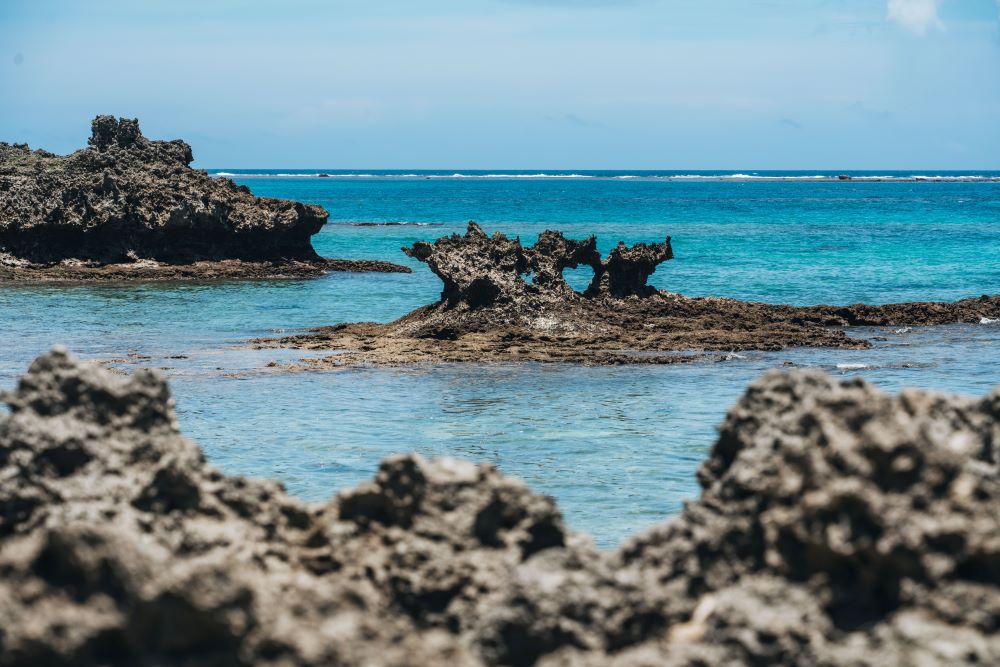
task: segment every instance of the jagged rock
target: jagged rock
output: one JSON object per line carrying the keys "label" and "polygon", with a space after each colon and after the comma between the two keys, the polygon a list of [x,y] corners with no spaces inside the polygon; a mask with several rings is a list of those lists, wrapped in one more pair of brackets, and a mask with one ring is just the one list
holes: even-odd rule
{"label": "jagged rock", "polygon": [[591,236],[582,241],[566,239],[561,232],[548,230],[542,233],[530,250],[529,259],[530,269],[533,274],[532,284],[542,289],[558,292],[565,296],[571,295],[572,291],[563,276],[564,270],[577,268],[582,265],[590,266],[595,271],[595,278],[602,273],[603,267],[600,254],[596,246],[596,237]]}
{"label": "jagged rock", "polygon": [[11,415],[0,417],[0,665],[508,665],[512,666],[774,664],[829,665],[980,665],[1000,662],[1000,389],[980,400],[910,390],[894,398],[859,380],[838,382],[818,372],[769,373],[753,384],[729,414],[698,477],[704,492],[678,517],[605,554],[565,528],[553,503],[486,465],[402,455],[385,461],[373,481],[317,506],[289,498],[278,484],[225,476],[207,464],[198,448],[179,434],[166,384],[147,371],[124,380],[56,351],[37,360],[7,401]]}
{"label": "jagged rock", "polygon": [[[981,401],[911,390],[892,398],[860,380],[838,382],[814,370],[785,374],[772,372],[755,382],[728,415],[709,458],[698,475],[703,494],[676,519],[631,540],[604,561],[553,549],[516,569],[510,588],[494,601],[477,638],[502,665],[704,665],[708,664],[907,665],[995,664],[1000,651],[1000,388]],[[497,636],[520,639],[518,656]]]}
{"label": "jagged rock", "polygon": [[487,466],[444,460],[431,463],[413,455],[385,461],[375,481],[319,507],[288,498],[279,484],[224,476],[207,464],[198,448],[179,434],[166,384],[145,370],[125,380],[56,351],[35,361],[15,392],[4,396],[12,414],[0,421],[0,665],[72,664],[77,665],[355,664],[359,665],[468,664],[474,662],[452,634],[479,596],[503,583],[506,572],[539,551],[564,545],[567,535],[554,504]]}
{"label": "jagged rock", "polygon": [[669,236],[664,243],[649,244],[641,243],[628,248],[621,241],[609,255],[608,259],[595,269],[595,278],[587,290],[587,294],[606,294],[616,298],[621,298],[630,296],[647,297],[657,291],[646,283],[660,264],[674,257]]}
{"label": "jagged rock", "polygon": [[[87,143],[101,152],[105,152],[113,146],[124,149],[130,148],[144,141],[137,119],[115,118],[109,115],[103,115],[95,118],[92,124],[92,134]],[[193,159],[189,146],[180,141],[174,144],[183,151],[180,160],[187,166]]]}
{"label": "jagged rock", "polygon": [[[190,146],[182,141],[150,141],[141,134],[137,120],[98,115],[93,122],[89,147],[64,157],[0,142],[0,280],[39,279],[102,280],[133,268],[138,277],[186,277],[185,273],[168,269],[183,264],[194,268],[188,271],[201,274],[213,271],[224,276],[316,273],[337,268],[316,255],[309,239],[325,224],[328,215],[322,207],[283,200],[256,197],[245,187],[188,167],[193,158]],[[408,270],[384,262],[381,270]],[[109,265],[118,267],[113,271],[103,270]]]}
{"label": "jagged rock", "polygon": [[470,222],[465,237],[456,234],[438,239],[435,243],[417,242],[411,247],[402,249],[405,254],[425,263],[444,283],[441,299],[445,305],[452,307],[463,304],[473,308],[489,306],[499,303],[510,303],[526,298],[527,286],[522,277],[528,270],[528,259],[518,239],[509,239],[499,232],[490,237],[474,222]]}
{"label": "jagged rock", "polygon": [[634,295],[644,297],[656,291],[645,283],[660,263],[673,258],[669,237],[661,244],[638,244],[630,248],[621,243],[612,251],[607,261],[602,261],[593,236],[583,241],[568,240],[558,231],[544,231],[533,246],[525,249],[518,238],[510,239],[499,231],[490,238],[476,222],[470,222],[465,236],[456,234],[438,239],[433,244],[422,241],[402,250],[407,255],[424,262],[443,281],[442,302],[449,307],[463,305],[474,308],[513,304],[520,308],[533,307],[554,299],[565,300],[576,295],[563,278],[564,269],[587,265],[594,270],[594,278],[584,295],[620,298]]}

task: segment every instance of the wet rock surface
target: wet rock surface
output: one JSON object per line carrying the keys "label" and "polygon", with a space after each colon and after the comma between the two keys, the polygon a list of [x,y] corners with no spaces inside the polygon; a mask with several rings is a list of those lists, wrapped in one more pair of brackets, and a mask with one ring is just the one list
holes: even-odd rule
{"label": "wet rock surface", "polygon": [[183,141],[150,141],[141,134],[137,120],[100,116],[94,119],[88,147],[65,157],[17,144],[0,143],[0,281],[29,280],[104,281],[125,279],[166,280],[200,277],[303,277],[333,270],[409,270],[386,262],[330,261],[317,256],[310,241],[329,217],[322,207],[277,199],[256,197],[245,187],[191,168],[192,148]]}
{"label": "wet rock surface", "polygon": [[207,464],[197,446],[180,436],[166,385],[145,370],[125,380],[56,351],[37,360],[7,401],[11,415],[0,417],[0,665],[596,665],[713,665],[718,664],[903,665],[997,664],[1000,651],[1000,389],[981,400],[914,391],[891,397],[860,380],[838,382],[818,372],[769,373],[752,385],[726,418],[699,478],[703,493],[675,519],[632,539],[615,552],[600,552],[564,526],[555,504],[485,465],[401,455],[384,461],[374,479],[323,504],[307,505],[287,496],[279,484],[225,476]]}
{"label": "wet rock surface", "polygon": [[[302,335],[254,341],[255,346],[339,351],[333,357],[305,359],[293,369],[348,365],[459,362],[569,362],[589,364],[661,364],[725,358],[726,353],[753,350],[773,351],[790,347],[869,348],[870,341],[847,335],[844,326],[913,326],[980,322],[983,318],[1000,319],[1000,294],[948,303],[922,302],[881,305],[821,306],[799,307],[740,301],[724,298],[693,298],[653,289],[646,280],[673,255],[669,237],[662,243],[616,246],[604,260],[598,252],[595,239],[572,240],[555,231],[545,231],[530,248],[499,233],[489,236],[473,222],[466,234],[443,237],[434,243],[418,242],[403,252],[425,263],[445,283],[440,300],[388,324],[354,323],[316,329]],[[563,278],[564,269],[589,265],[594,271],[593,282],[581,293],[574,291]]]}

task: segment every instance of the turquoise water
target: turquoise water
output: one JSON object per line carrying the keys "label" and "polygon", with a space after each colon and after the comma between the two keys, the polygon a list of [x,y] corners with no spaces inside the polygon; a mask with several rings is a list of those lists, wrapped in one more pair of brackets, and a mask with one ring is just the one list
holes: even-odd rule
{"label": "turquoise water", "polygon": [[87,359],[117,359],[116,367],[160,367],[171,381],[183,429],[224,472],[280,478],[294,494],[317,500],[370,477],[382,456],[408,451],[492,461],[538,490],[556,496],[572,527],[590,532],[605,547],[675,512],[697,492],[693,473],[713,441],[715,426],[748,382],[766,369],[786,362],[819,367],[837,375],[861,375],[892,391],[911,385],[980,395],[1000,381],[1000,324],[857,332],[886,339],[867,351],[796,350],[770,354],[747,354],[730,362],[644,368],[461,365],[414,369],[360,369],[286,375],[266,368],[267,361],[299,358],[303,353],[239,348],[250,337],[344,321],[393,319],[436,297],[441,285],[431,273],[399,252],[400,246],[461,230],[470,218],[528,241],[548,227],[576,237],[594,233],[605,250],[620,239],[631,242],[672,236],[677,259],[662,266],[651,282],[674,291],[804,304],[949,299],[1000,292],[1000,173],[945,174],[945,181],[911,179],[922,174],[887,174],[894,180],[835,182],[794,173],[766,174],[750,179],[717,173],[682,179],[675,173],[599,173],[557,178],[446,172],[396,173],[277,176],[259,171],[234,177],[257,193],[322,204],[332,216],[314,244],[326,256],[380,258],[413,265],[414,275],[335,274],[314,281],[82,287],[9,287],[0,289],[0,387],[10,387],[33,357],[60,342]]}

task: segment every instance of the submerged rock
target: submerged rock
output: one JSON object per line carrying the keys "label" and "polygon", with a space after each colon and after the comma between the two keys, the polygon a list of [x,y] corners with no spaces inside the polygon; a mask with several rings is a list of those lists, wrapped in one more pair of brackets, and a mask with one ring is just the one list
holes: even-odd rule
{"label": "submerged rock", "polygon": [[207,464],[198,448],[179,434],[167,387],[156,375],[143,371],[125,381],[56,351],[37,360],[7,401],[11,413],[0,426],[0,665],[540,665],[709,665],[713,664],[922,665],[997,664],[1000,651],[1000,389],[981,400],[915,391],[889,397],[861,380],[838,382],[818,372],[769,373],[753,384],[729,414],[699,475],[703,494],[678,517],[605,554],[565,528],[554,503],[484,465],[403,455],[384,461],[373,481],[316,506],[293,500],[278,484],[225,476]]}
{"label": "submerged rock", "polygon": [[[458,362],[570,362],[590,364],[676,363],[707,359],[725,360],[731,352],[803,346],[862,349],[872,344],[834,326],[909,326],[981,321],[1000,317],[1000,296],[987,296],[950,303],[923,302],[881,305],[821,306],[798,307],[713,298],[692,298],[657,290],[646,283],[655,271],[674,256],[669,236],[663,243],[618,245],[603,260],[593,236],[583,240],[566,239],[559,231],[544,231],[530,248],[499,233],[489,236],[477,225],[469,222],[468,231],[402,249],[408,255],[425,263],[445,283],[440,300],[387,324],[360,323],[321,328],[303,335],[254,341],[254,345],[338,351],[333,357],[306,359],[294,369],[344,365]],[[593,280],[579,293],[565,282],[564,270],[588,265],[594,272]]]}
{"label": "submerged rock", "polygon": [[[309,240],[325,225],[328,215],[322,207],[278,199],[254,197],[248,188],[191,168],[192,150],[184,141],[150,141],[143,136],[136,120],[99,115],[93,122],[89,147],[64,157],[30,149],[25,145],[0,144],[0,279],[34,279],[103,280],[119,278],[131,271],[141,279],[166,279],[213,272],[223,277],[282,275],[301,275],[345,268],[318,257]],[[384,262],[368,264],[381,270],[409,270]],[[191,267],[185,272],[177,269],[178,265]]]}

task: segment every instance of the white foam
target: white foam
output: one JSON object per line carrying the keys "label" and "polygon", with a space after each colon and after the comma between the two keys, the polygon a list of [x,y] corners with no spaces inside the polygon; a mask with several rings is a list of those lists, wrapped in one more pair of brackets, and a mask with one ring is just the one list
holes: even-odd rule
{"label": "white foam", "polygon": [[900,335],[905,334],[911,331],[913,329],[910,327],[902,327],[904,328],[896,329],[894,332],[895,334]]}
{"label": "white foam", "polygon": [[710,180],[714,181],[737,180],[790,181],[820,181],[824,180],[829,181],[837,180],[836,177],[825,175],[812,175],[790,176],[750,174],[740,173],[732,174],[717,174],[713,175],[697,174],[685,174],[673,176],[667,176],[666,178],[677,180]]}
{"label": "white foam", "polygon": [[1000,324],[1000,319],[996,319],[984,317],[980,318],[980,325],[989,325]]}
{"label": "white foam", "polygon": [[984,180],[989,181],[997,180],[998,179],[982,175],[914,175],[911,180],[920,181],[930,180],[937,181],[944,181],[949,182],[953,181],[957,182],[966,181],[980,181]]}
{"label": "white foam", "polygon": [[475,179],[479,178],[486,179],[581,179],[596,178],[592,175],[578,174],[549,174],[545,173],[527,174],[471,174],[455,173],[450,176],[445,176],[427,175],[431,178],[464,178]]}
{"label": "white foam", "polygon": [[836,365],[836,368],[842,370],[858,370],[871,368],[872,366],[868,364],[862,363],[841,363]]}
{"label": "white foam", "polygon": [[435,226],[441,223],[405,221],[388,221],[382,222],[360,221],[335,221],[335,224],[343,224],[351,226],[364,227],[380,227],[411,226]]}
{"label": "white foam", "polygon": [[[835,182],[840,180],[838,176],[827,174],[797,175],[785,175],[737,172],[726,174],[607,174],[555,173],[542,172],[532,173],[474,173],[456,172],[449,174],[443,173],[333,173],[321,172],[327,177],[334,179],[504,179],[591,179],[693,181],[755,181],[778,182]],[[851,181],[914,182],[1000,182],[1000,177],[989,175],[851,175]],[[317,178],[321,173],[237,173],[221,171],[211,175],[221,177],[258,178]]]}

